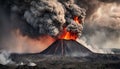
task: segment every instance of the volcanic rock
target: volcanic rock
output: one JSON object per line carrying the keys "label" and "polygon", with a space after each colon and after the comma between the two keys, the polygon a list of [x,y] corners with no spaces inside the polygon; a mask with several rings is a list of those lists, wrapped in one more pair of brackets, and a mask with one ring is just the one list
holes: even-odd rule
{"label": "volcanic rock", "polygon": [[[74,40],[67,40],[59,39],[61,40],[57,40],[46,49],[43,51],[39,53],[26,53],[22,54],[14,53],[11,54],[10,59],[11,57],[13,61],[19,62],[23,61],[24,62],[33,61],[34,59],[43,60],[45,60],[41,58],[47,57],[45,58],[53,56],[58,56],[57,59],[61,56],[64,57],[84,57],[92,55],[93,53],[88,49],[81,44]],[[48,56],[49,55],[51,56]]]}
{"label": "volcanic rock", "polygon": [[[33,63],[35,63],[36,64],[35,69],[37,66],[37,69],[41,68],[48,69],[56,69],[56,67],[60,69],[62,69],[64,68],[62,67],[66,67],[63,69],[77,69],[81,68],[82,69],[90,69],[92,66],[92,69],[98,69],[96,68],[103,69],[101,68],[107,69],[105,68],[111,69],[111,66],[113,68],[112,69],[117,68],[115,67],[119,68],[120,59],[120,55],[110,54],[100,54],[91,52],[91,51],[76,41],[72,40],[57,40],[46,49],[43,51],[39,53],[20,54],[11,54],[10,58],[16,63],[14,64],[16,64],[20,65],[16,68],[20,69],[23,68],[21,69],[28,67],[26,68],[33,69],[33,67],[29,66],[28,65],[28,64]],[[114,65],[112,66],[110,65]]]}
{"label": "volcanic rock", "polygon": [[52,44],[46,49],[39,54],[53,55],[57,55],[68,56],[87,56],[92,53],[92,52],[81,44],[74,40],[58,40],[56,41]]}

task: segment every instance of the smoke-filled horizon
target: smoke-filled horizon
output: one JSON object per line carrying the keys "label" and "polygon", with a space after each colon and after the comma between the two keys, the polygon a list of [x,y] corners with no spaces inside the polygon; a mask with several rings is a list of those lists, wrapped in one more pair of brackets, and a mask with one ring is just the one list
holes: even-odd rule
{"label": "smoke-filled horizon", "polygon": [[100,48],[104,48],[102,49],[109,48],[116,48],[120,49],[120,45],[119,47],[120,43],[120,12],[119,14],[120,10],[120,6],[119,2],[120,2],[119,0],[112,1],[108,0],[107,2],[107,0],[105,1],[99,0],[102,2],[98,2],[100,3],[96,6],[98,6],[90,17],[85,20],[85,26],[83,32],[83,37],[86,41],[89,44],[95,47],[98,46]]}

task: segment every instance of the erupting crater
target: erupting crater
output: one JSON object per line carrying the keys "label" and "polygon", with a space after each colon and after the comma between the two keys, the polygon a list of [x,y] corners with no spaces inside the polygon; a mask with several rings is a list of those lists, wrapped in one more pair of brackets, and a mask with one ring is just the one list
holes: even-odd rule
{"label": "erupting crater", "polygon": [[[76,40],[77,36],[78,37],[77,33],[78,34],[77,32],[67,31],[66,27],[65,29],[64,27],[63,32],[59,38],[61,39],[72,40],[70,39],[75,40]],[[75,22],[76,23],[80,24],[80,19],[79,21],[78,16],[75,16],[73,19]]]}

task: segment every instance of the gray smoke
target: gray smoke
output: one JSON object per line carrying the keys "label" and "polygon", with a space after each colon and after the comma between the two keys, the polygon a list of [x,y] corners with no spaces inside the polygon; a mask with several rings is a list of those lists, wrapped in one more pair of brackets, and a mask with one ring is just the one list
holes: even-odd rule
{"label": "gray smoke", "polygon": [[[81,34],[82,30],[83,30],[83,26],[82,25],[84,24],[84,20],[86,13],[85,14],[86,10],[82,8],[81,8],[76,4],[75,4],[74,0],[69,0],[71,1],[65,1],[67,2],[63,3],[66,9],[66,24],[68,24],[66,28],[68,29],[66,30],[74,33],[78,33],[77,34],[80,38]],[[78,17],[80,21],[80,24],[77,23],[73,20],[75,16],[79,16]]]}
{"label": "gray smoke", "polygon": [[[74,22],[73,17],[76,16],[77,16],[81,18],[81,19],[85,17],[85,10],[81,8],[77,5],[73,2],[75,1],[69,0],[71,1],[63,2],[61,3],[56,0],[50,1],[52,0],[39,0],[36,2],[37,1],[32,1],[31,4],[30,8],[24,12],[24,18],[26,19],[27,23],[31,25],[33,28],[38,29],[39,29],[38,32],[39,30],[39,34],[47,34],[54,37],[58,36],[63,29],[63,26],[70,26],[66,28],[69,29],[66,31],[73,31],[71,30],[78,32],[76,33],[81,33],[82,26],[76,26],[75,20]],[[83,22],[82,20],[81,22]],[[75,25],[73,25],[74,23]]]}
{"label": "gray smoke", "polygon": [[[64,27],[66,27],[68,32],[69,31],[78,33],[78,36],[82,35],[81,34],[82,31],[83,33],[81,39],[82,39],[87,42],[84,42],[89,44],[91,45],[85,45],[90,47],[95,51],[94,49],[103,51],[103,48],[111,48],[116,47],[114,48],[119,48],[120,42],[120,13],[119,15],[120,9],[120,4],[119,6],[120,1],[118,0],[5,0],[1,0],[0,3],[0,15],[1,13],[0,20],[0,49],[10,49],[11,53],[13,51],[13,47],[17,49],[14,49],[15,52],[20,50],[20,52],[22,51],[23,53],[23,48],[21,47],[24,47],[25,52],[28,52],[28,47],[25,46],[30,44],[26,44],[28,39],[32,37],[32,38],[36,37],[35,38],[45,34],[49,35],[53,37],[58,37],[59,35],[62,31]],[[15,37],[11,34],[15,29],[19,29],[21,33],[23,36],[27,36],[24,41],[18,40],[20,39],[16,39],[16,35]],[[0,63],[5,64],[7,64],[9,61],[9,57],[8,59],[9,54],[1,53],[0,56]],[[76,22],[72,19],[76,16],[78,16],[81,21],[81,24],[75,23]],[[85,22],[84,24],[84,20],[85,16],[86,16]],[[20,42],[20,46],[16,47]],[[31,48],[32,50],[32,45]],[[84,29],[83,27],[84,25]],[[83,28],[83,32],[82,30]]]}
{"label": "gray smoke", "polygon": [[[91,9],[90,7],[87,11],[87,18],[85,20],[85,24],[82,36],[83,41],[84,40],[94,48],[94,47],[98,47],[100,49],[104,49],[106,48],[110,50],[110,48],[120,48],[119,46],[120,44],[120,32],[119,34],[120,30],[120,13],[119,15],[120,9],[120,3],[119,5],[120,1],[118,0],[93,0],[93,1],[91,0],[91,2],[88,2],[92,4],[91,6],[93,7]],[[89,4],[87,4],[89,5],[91,4]],[[94,4],[95,3],[97,4]]]}
{"label": "gray smoke", "polygon": [[[99,47],[101,48],[106,47],[110,48],[114,47],[118,48],[119,46],[120,41],[119,40],[120,35],[119,31],[120,25],[119,3],[120,1],[118,0],[51,0],[22,0],[24,1],[18,0],[5,0],[5,2],[4,4],[2,0],[0,5],[5,4],[7,5],[3,6],[7,9],[3,9],[8,12],[5,12],[3,11],[1,14],[3,16],[6,16],[3,18],[2,16],[1,19],[0,18],[1,23],[0,32],[3,34],[0,34],[2,39],[1,40],[1,48],[3,48],[3,46],[6,48],[12,42],[9,42],[11,39],[8,34],[11,33],[8,31],[16,29],[20,29],[21,33],[29,37],[35,37],[35,38],[45,34],[47,34],[53,37],[59,37],[57,36],[59,35],[65,26],[67,29],[67,31],[76,32],[77,32],[80,37],[81,33],[82,32],[82,38],[84,38],[88,44],[89,44],[95,47]],[[78,24],[73,20],[74,16],[78,16],[81,21],[81,24]],[[81,20],[85,18],[85,23],[84,22],[84,20]],[[4,15],[3,14],[3,12],[6,14]],[[85,15],[85,11],[86,9],[86,13]],[[8,41],[7,43],[4,41]],[[6,46],[3,45],[8,44]],[[9,40],[7,39],[6,38],[9,38]],[[2,36],[5,36],[5,39],[4,37]],[[86,14],[86,19],[85,17]],[[83,28],[83,32],[82,30]]]}
{"label": "gray smoke", "polygon": [[71,22],[70,20],[67,22],[71,23],[66,27],[67,29],[67,31],[69,31],[73,33],[79,33],[77,34],[78,36],[79,37],[80,37],[83,29],[83,26],[81,24],[75,23],[76,22],[72,20]]}
{"label": "gray smoke", "polygon": [[28,11],[27,9],[24,14],[24,16],[28,24],[29,22],[30,26],[31,24],[33,28],[37,28],[39,29],[39,33],[42,34],[48,34],[52,36],[57,36],[59,33],[61,29],[63,24],[65,23],[65,19],[64,16],[65,18],[65,13],[64,9],[60,3],[55,0],[51,1],[52,0],[41,0],[37,2],[33,1],[32,0],[31,5]]}
{"label": "gray smoke", "polygon": [[[53,39],[48,36],[44,37],[46,36],[43,37],[43,35],[49,35],[56,38],[57,37],[62,33],[64,27],[65,28],[66,26],[67,30],[67,31],[76,32],[80,37],[81,32],[83,27],[82,28],[83,21],[82,21],[85,16],[85,9],[80,8],[74,1],[70,0],[66,1],[50,0],[6,0],[2,1],[2,0],[0,2],[0,34],[0,50],[6,50],[9,52],[14,53],[12,52],[23,53],[27,53],[32,52],[30,53],[40,52],[40,44],[41,46],[43,42],[46,44],[44,40],[48,40],[46,41],[48,42],[54,41]],[[0,55],[0,64],[8,64],[12,62],[10,58],[9,57],[10,54],[3,51]],[[81,21],[81,24],[78,24],[73,20],[74,16],[78,16]],[[32,38],[36,38],[40,37],[40,35],[42,39],[41,42],[38,40]],[[33,63],[29,65],[35,65]],[[49,40],[46,39],[51,39]],[[22,65],[22,62],[21,63]]]}
{"label": "gray smoke", "polygon": [[[106,47],[112,47],[115,45],[110,45],[112,44],[116,44],[115,46],[118,47],[119,43],[119,27],[120,22],[119,17],[120,17],[118,11],[119,13],[119,0],[113,0],[115,1],[109,0],[104,0],[106,1],[100,0],[51,0],[22,0],[24,1],[18,0],[4,0],[6,1],[1,1],[1,8],[3,8],[0,12],[2,12],[1,15],[6,17],[0,17],[1,24],[0,31],[3,34],[0,34],[2,39],[0,39],[1,41],[1,48],[5,49],[6,48],[11,48],[7,46],[9,45],[13,45],[14,48],[14,42],[16,42],[15,45],[18,44],[17,42],[12,40],[12,38],[14,37],[8,34],[12,33],[9,31],[12,31],[18,28],[23,36],[27,36],[31,38],[37,37],[38,38],[39,36],[47,34],[53,37],[58,37],[59,35],[62,31],[64,27],[66,27],[68,32],[69,31],[78,33],[78,36],[82,35],[81,34],[81,32],[83,32],[82,36],[86,41],[89,44],[95,47],[101,47],[99,48]],[[75,16],[78,16],[81,21],[81,24],[77,24],[73,19]],[[84,21],[84,17],[85,19],[85,24]],[[4,15],[3,13],[4,11]],[[83,27],[84,25],[84,29]]]}
{"label": "gray smoke", "polygon": [[[86,14],[85,13],[85,9],[82,8],[73,1],[71,0],[64,1],[56,0],[22,0],[24,1],[18,0],[6,0],[0,2],[1,4],[0,14],[2,15],[0,18],[0,25],[1,27],[0,32],[2,33],[0,37],[0,49],[4,49],[9,51],[11,52],[24,53],[32,52],[32,53],[41,51],[40,50],[39,45],[43,45],[45,44],[40,44],[40,41],[43,42],[45,38],[49,43],[46,43],[46,45],[50,43],[50,41],[54,41],[51,37],[47,36],[42,37],[44,36],[42,35],[49,35],[55,38],[58,38],[61,33],[63,33],[63,29],[66,28],[68,32],[69,31],[75,33],[77,33],[79,37],[83,28],[84,19]],[[81,19],[80,24],[77,23],[73,20],[75,16],[79,16],[78,17],[80,21]],[[48,41],[46,38],[51,39],[49,40]],[[42,39],[42,40],[40,39],[41,37]],[[5,17],[2,17],[3,16]]]}

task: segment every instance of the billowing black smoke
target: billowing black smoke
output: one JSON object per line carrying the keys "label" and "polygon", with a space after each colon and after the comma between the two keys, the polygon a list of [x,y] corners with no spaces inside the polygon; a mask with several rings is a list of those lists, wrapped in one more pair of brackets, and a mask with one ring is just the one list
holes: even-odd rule
{"label": "billowing black smoke", "polygon": [[[81,34],[82,28],[83,30],[82,39],[85,39],[87,43],[91,44],[91,45],[96,47],[98,46],[102,47],[105,46],[109,47],[109,46],[113,47],[114,46],[118,47],[118,46],[120,43],[120,32],[119,34],[120,28],[119,30],[120,22],[120,14],[118,13],[120,8],[119,7],[119,0],[1,0],[0,3],[0,45],[0,49],[9,49],[12,51],[21,49],[21,46],[17,48],[16,47],[18,43],[19,45],[19,41],[16,40],[15,36],[12,35],[14,30],[19,29],[21,33],[23,36],[27,36],[31,38],[39,38],[37,37],[47,34],[45,35],[49,35],[53,37],[58,37],[61,33],[64,27],[68,28],[67,29],[67,31],[77,32],[80,37]],[[78,24],[73,20],[74,16],[78,16],[81,21],[81,24]],[[83,29],[82,24],[84,23],[83,19],[85,18],[85,9],[86,11],[86,17],[85,22],[84,29]],[[26,45],[26,41],[24,41],[22,45],[23,45],[24,48]],[[94,50],[96,49],[94,48],[93,48]]]}
{"label": "billowing black smoke", "polygon": [[[79,37],[81,34],[81,32],[83,28],[84,19],[86,14],[85,13],[85,9],[84,9],[80,7],[76,3],[76,1],[70,0],[65,1],[57,0],[22,0],[4,0],[6,1],[1,1],[1,5],[0,5],[2,9],[0,9],[1,10],[0,13],[2,15],[0,21],[1,21],[1,25],[0,26],[2,26],[0,31],[1,31],[2,34],[0,35],[3,37],[0,37],[1,43],[0,42],[1,46],[0,47],[4,49],[10,49],[10,51],[13,51],[18,50],[16,51],[23,50],[27,50],[23,48],[25,48],[30,45],[27,44],[27,40],[28,42],[30,37],[30,39],[36,38],[34,39],[38,39],[40,36],[42,39],[43,35],[48,35],[53,37],[54,38],[58,38],[62,33],[64,28],[66,28],[66,30],[77,34]],[[73,19],[77,16],[79,18],[80,22],[80,24],[75,22]],[[23,37],[21,37],[22,34]],[[20,36],[18,36],[19,34]],[[18,39],[19,38],[21,39]],[[13,49],[14,48],[16,49]]]}
{"label": "billowing black smoke", "polygon": [[57,36],[60,32],[62,28],[62,27],[66,20],[65,19],[65,11],[62,5],[63,4],[61,4],[55,0],[54,1],[46,0],[42,0],[37,2],[35,1],[33,1],[29,4],[31,5],[29,9],[28,7],[28,10],[25,10],[24,15],[24,17],[28,24],[30,24],[33,28],[38,29],[39,34],[43,34],[43,35],[47,34],[53,36]]}
{"label": "billowing black smoke", "polygon": [[[13,52],[25,53],[30,51],[31,49],[33,54],[33,51],[39,50],[38,46],[43,45],[38,43],[40,43],[41,42],[36,42],[40,45],[37,46],[33,43],[34,46],[32,46],[26,43],[29,43],[29,41],[32,43],[31,39],[41,37],[41,39],[43,35],[49,35],[55,38],[58,38],[61,33],[62,33],[63,29],[64,28],[68,29],[66,30],[74,33],[77,32],[79,37],[83,28],[82,26],[84,22],[83,23],[86,14],[85,13],[85,9],[81,8],[72,0],[65,1],[53,0],[3,0],[5,1],[0,1],[1,5],[0,4],[1,9],[0,10],[0,14],[3,16],[0,16],[0,27],[1,25],[0,33],[2,33],[0,37],[0,49],[4,50],[4,49],[8,51]],[[73,19],[77,16],[79,18],[80,22],[80,24],[76,23]],[[7,62],[3,64],[7,64],[9,62]],[[24,37],[21,37],[21,33],[22,35]],[[32,39],[34,40],[32,41],[38,41],[36,40]],[[4,57],[4,54],[1,56]],[[7,60],[8,58],[4,59]],[[35,49],[35,50],[33,49],[34,47]],[[44,40],[43,38],[42,40]],[[0,63],[2,63],[1,61]],[[2,55],[2,52],[1,53]]]}
{"label": "billowing black smoke", "polygon": [[[27,1],[22,1],[19,0],[15,1],[11,1],[13,2],[12,5],[10,3],[11,8],[10,10],[12,14],[11,17],[13,22],[16,23],[18,21],[22,22],[17,24],[20,29],[22,33],[22,34],[27,35],[31,37],[34,37],[42,35],[46,35],[46,34],[51,36],[54,37],[58,37],[58,36],[63,29],[63,27],[67,27],[68,31],[77,32],[79,33],[77,34],[81,34],[82,29],[82,25],[80,24],[76,24],[74,20],[73,19],[74,16],[78,16],[81,19],[85,17],[85,10],[81,8],[77,5],[71,0],[72,1],[60,2],[56,0],[50,1],[52,0],[40,0],[32,1],[32,0],[25,2]],[[82,20],[81,23],[83,22]],[[16,19],[17,17],[17,21]]]}
{"label": "billowing black smoke", "polygon": [[[67,29],[67,31],[77,32],[80,37],[82,29],[82,24],[79,24],[75,23],[74,19],[73,21],[74,16],[78,16],[80,20],[85,18],[85,9],[86,11],[86,16],[85,23],[83,31],[82,38],[86,38],[85,39],[89,44],[102,47],[111,45],[111,42],[114,42],[115,46],[117,47],[119,44],[120,43],[118,38],[120,33],[119,32],[119,22],[120,24],[119,16],[120,18],[118,11],[119,13],[119,0],[95,0],[52,0],[54,1],[46,0],[4,0],[5,1],[0,1],[1,5],[0,4],[1,9],[0,14],[2,15],[0,18],[0,28],[1,38],[0,40],[1,48],[5,48],[6,46],[10,45],[11,42],[8,42],[14,37],[9,37],[12,30],[18,29],[21,31],[22,35],[26,35],[32,38],[35,38],[45,34],[49,35],[53,37],[58,37],[61,33],[64,27],[68,28]],[[108,38],[104,38],[108,36],[110,37]],[[84,21],[80,22],[82,23]],[[116,42],[117,39],[117,44]],[[6,42],[7,40],[7,44]]]}

